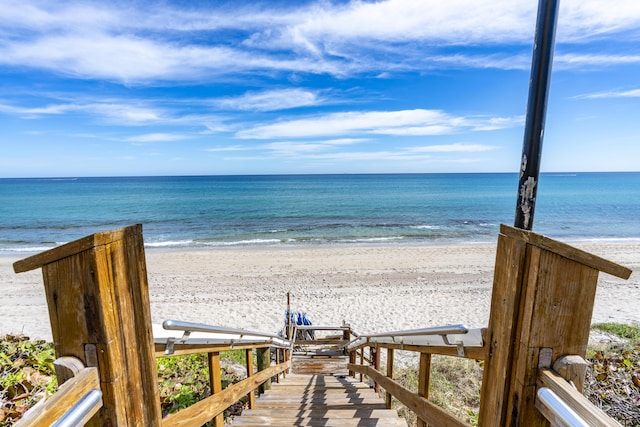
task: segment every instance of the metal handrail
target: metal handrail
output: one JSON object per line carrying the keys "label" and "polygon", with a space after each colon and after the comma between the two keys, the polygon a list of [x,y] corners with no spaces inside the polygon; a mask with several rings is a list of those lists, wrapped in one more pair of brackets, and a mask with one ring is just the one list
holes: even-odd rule
{"label": "metal handrail", "polygon": [[302,330],[315,330],[336,331],[346,331],[350,330],[350,327],[346,326],[324,326],[304,325],[293,325],[295,329]]}
{"label": "metal handrail", "polygon": [[590,425],[570,407],[555,393],[551,389],[544,387],[538,389],[537,396],[541,404],[552,413],[555,418],[553,420],[549,419],[552,423],[552,425],[556,425],[564,427],[587,427]]}
{"label": "metal handrail", "polygon": [[406,330],[396,331],[374,334],[363,334],[351,340],[344,348],[348,349],[371,342],[379,342],[379,340],[390,339],[393,343],[398,342],[401,344],[406,344],[405,338],[412,339],[409,337],[419,337],[440,336],[444,345],[449,346],[455,346],[459,348],[459,353],[463,353],[463,343],[458,341],[454,342],[449,341],[449,335],[464,335],[472,331],[463,324],[456,324],[454,325],[438,326],[434,327]]}
{"label": "metal handrail", "polygon": [[98,389],[92,389],[87,393],[60,417],[57,421],[52,424],[52,427],[77,427],[83,421],[100,402],[102,398],[102,392]]}
{"label": "metal handrail", "polygon": [[375,334],[366,334],[360,335],[360,338],[392,337],[417,336],[439,335],[460,334],[465,334],[469,332],[469,330],[464,324],[457,324],[455,325],[449,325],[426,328],[407,330],[397,331]]}
{"label": "metal handrail", "polygon": [[187,332],[196,332],[215,333],[235,335],[245,336],[260,337],[282,340],[283,341],[288,341],[285,337],[279,336],[275,334],[271,334],[262,332],[258,332],[241,329],[237,329],[190,322],[175,320],[165,320],[162,325],[165,330],[175,330]]}

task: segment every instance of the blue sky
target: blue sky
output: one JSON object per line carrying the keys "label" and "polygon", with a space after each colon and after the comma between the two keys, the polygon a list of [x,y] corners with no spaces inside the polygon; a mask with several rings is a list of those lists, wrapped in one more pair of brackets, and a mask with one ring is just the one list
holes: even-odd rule
{"label": "blue sky", "polygon": [[[66,1],[3,0],[0,6],[0,177],[320,173],[471,172],[515,172],[519,168],[537,4],[534,0],[243,1]],[[561,0],[542,163],[542,171],[640,171],[640,1]]]}

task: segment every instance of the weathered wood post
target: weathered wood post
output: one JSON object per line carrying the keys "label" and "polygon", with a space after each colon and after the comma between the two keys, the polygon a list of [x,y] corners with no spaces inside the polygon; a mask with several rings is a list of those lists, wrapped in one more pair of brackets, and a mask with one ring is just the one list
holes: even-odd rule
{"label": "weathered wood post", "polygon": [[[270,349],[268,346],[263,348],[257,348],[257,367],[258,371],[265,370],[271,366]],[[259,393],[262,394],[267,390],[271,390],[271,379],[269,379],[259,386]]]}
{"label": "weathered wood post", "polygon": [[[211,395],[222,392],[222,378],[221,374],[220,353],[218,352],[209,352],[208,355],[209,379],[210,381]],[[213,427],[224,427],[224,415],[222,412],[213,418]]]}
{"label": "weathered wood post", "polygon": [[[370,348],[371,364],[375,370],[379,371],[380,369],[380,361],[381,359],[380,354],[380,350],[377,345],[375,346],[371,346]],[[374,380],[374,388],[375,392],[379,394],[380,392],[380,385],[376,382]]]}
{"label": "weathered wood post", "polygon": [[[586,352],[599,270],[624,279],[630,276],[631,270],[570,246],[531,232],[502,225],[498,241],[490,317],[487,335],[488,353],[485,362],[479,422],[479,426],[545,426],[549,424],[535,408],[536,381],[538,369],[551,367],[557,359],[567,355],[576,355],[584,358]],[[576,385],[580,390],[584,378],[576,380]]]}
{"label": "weathered wood post", "polygon": [[13,267],[16,273],[42,268],[56,357],[73,356],[81,360],[86,367],[98,367],[104,404],[92,422],[101,426],[161,426],[161,417],[151,320],[147,276],[141,225],[134,225],[126,228],[98,233],[16,262]]}
{"label": "weathered wood post", "polygon": [[[245,352],[246,359],[247,379],[253,375],[253,349],[246,349]],[[248,394],[249,405],[249,409],[253,409],[255,405],[255,394],[253,390]]]}
{"label": "weathered wood post", "polygon": [[[428,400],[429,395],[430,379],[431,369],[432,355],[428,353],[421,352],[420,355],[418,377],[418,395]],[[427,423],[423,419],[418,419],[417,426],[420,427],[426,427]]]}
{"label": "weathered wood post", "polygon": [[[388,347],[386,351],[387,359],[387,365],[386,376],[391,379],[393,379],[394,355],[394,349]],[[385,397],[386,408],[391,410],[392,406],[392,396],[387,390]]]}
{"label": "weathered wood post", "polygon": [[[343,339],[345,342],[347,346],[351,340],[351,336],[352,336],[350,325],[343,321],[343,322],[342,326],[348,328],[343,331]],[[356,359],[356,355],[355,351],[346,351],[346,347],[345,346],[345,350],[347,353],[349,358],[349,362],[347,363],[354,364],[355,364]],[[350,370],[349,369],[348,374],[348,375],[355,378],[355,372]]]}

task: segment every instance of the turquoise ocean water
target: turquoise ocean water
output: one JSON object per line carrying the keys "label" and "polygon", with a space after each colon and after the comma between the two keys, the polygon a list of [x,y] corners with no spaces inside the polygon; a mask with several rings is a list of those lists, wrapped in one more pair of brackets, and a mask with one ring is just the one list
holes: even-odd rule
{"label": "turquoise ocean water", "polygon": [[[517,186],[517,174],[385,174],[381,175],[316,175],[238,176],[20,179],[0,179],[0,253],[37,252],[97,232],[137,223],[142,223],[147,247],[213,247],[245,245],[348,244],[432,244],[496,242],[499,224],[513,224]],[[563,174],[543,174],[540,179],[533,231],[566,241],[581,240],[640,240],[640,173],[567,173]]]}

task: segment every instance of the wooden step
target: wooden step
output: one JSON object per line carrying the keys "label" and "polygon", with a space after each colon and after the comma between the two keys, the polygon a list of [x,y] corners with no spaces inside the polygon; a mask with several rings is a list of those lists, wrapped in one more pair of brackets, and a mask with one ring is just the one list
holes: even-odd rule
{"label": "wooden step", "polygon": [[234,420],[232,426],[276,426],[283,427],[302,426],[325,427],[372,427],[376,426],[385,427],[406,427],[407,424],[405,420],[396,416],[396,419],[386,418],[370,418],[364,419],[360,418],[350,419],[344,418],[340,419],[318,418],[303,418],[297,417],[286,419],[274,419],[270,417],[241,417]]}
{"label": "wooden step", "polygon": [[351,427],[349,426],[366,427],[372,426],[407,427],[406,421],[398,416],[395,410],[386,409],[386,405],[374,390],[367,385],[346,376],[290,374],[278,384],[272,384],[272,388],[256,400],[254,408],[246,410],[232,421],[231,426],[272,426]]}

